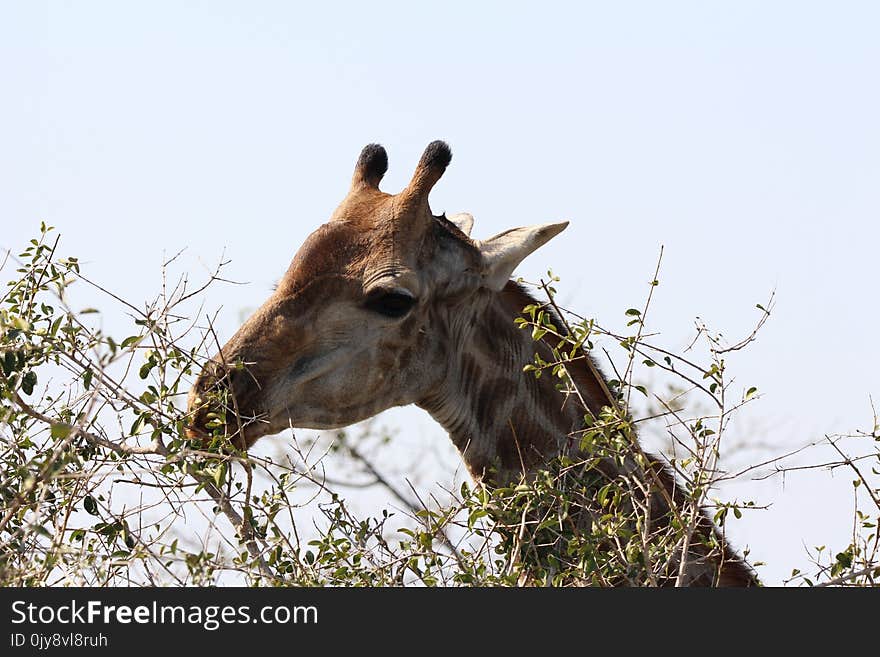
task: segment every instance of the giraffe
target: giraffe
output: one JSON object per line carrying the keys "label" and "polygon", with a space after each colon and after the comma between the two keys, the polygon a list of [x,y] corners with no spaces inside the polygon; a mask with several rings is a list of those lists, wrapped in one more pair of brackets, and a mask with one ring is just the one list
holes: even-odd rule
{"label": "giraffe", "polygon": [[[208,392],[222,384],[233,394],[239,423],[232,434],[245,450],[261,437],[291,428],[336,429],[361,421],[391,407],[414,404],[428,412],[449,434],[474,480],[492,488],[530,477],[556,457],[579,450],[571,436],[584,426],[584,409],[565,401],[550,377],[537,378],[522,369],[537,354],[550,359],[549,339],[536,340],[513,324],[526,305],[538,303],[510,277],[524,258],[565,229],[568,222],[513,228],[483,241],[470,238],[474,218],[467,213],[434,216],[428,204],[429,193],[452,160],[448,144],[437,140],[427,146],[406,189],[392,195],[378,189],[389,163],[385,149],[376,143],[364,147],[357,161],[348,193],[329,220],[306,239],[272,294],[207,364],[190,391],[191,437],[197,437],[210,408]],[[696,545],[678,583],[693,585],[752,585],[758,583],[750,567],[729,547],[708,518],[701,512],[697,531],[704,537],[713,535],[722,548],[710,551]],[[608,390],[598,368],[584,364],[570,373],[590,413],[597,415],[608,402]],[[667,509],[683,495],[669,469],[650,456],[650,469],[660,488],[651,494],[656,507]],[[601,465],[613,475],[624,467],[606,458]]]}

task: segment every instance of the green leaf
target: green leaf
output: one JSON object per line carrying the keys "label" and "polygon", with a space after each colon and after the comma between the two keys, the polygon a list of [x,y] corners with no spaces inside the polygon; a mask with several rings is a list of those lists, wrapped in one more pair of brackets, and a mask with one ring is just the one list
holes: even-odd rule
{"label": "green leaf", "polygon": [[213,475],[213,479],[216,485],[219,487],[221,486],[224,478],[225,472],[225,467],[222,463],[214,469]]}
{"label": "green leaf", "polygon": [[35,524],[37,525],[32,525],[32,529],[37,533],[47,538],[53,538],[53,536],[43,525]]}
{"label": "green leaf", "polygon": [[7,351],[4,355],[2,365],[4,375],[8,377],[11,373],[17,369],[17,361],[16,352],[11,351]]}
{"label": "green leaf", "polygon": [[133,436],[139,434],[145,422],[147,413],[141,413],[136,419],[132,425],[129,434]]}
{"label": "green leaf", "polygon": [[52,424],[50,432],[52,438],[59,439],[63,439],[67,437],[70,433],[72,429],[70,425],[62,423],[56,423]]}
{"label": "green leaf", "polygon": [[86,512],[92,515],[97,516],[99,515],[97,504],[94,498],[90,495],[86,495],[83,499],[83,506]]}
{"label": "green leaf", "polygon": [[632,308],[626,310],[625,314],[628,316],[637,317],[641,315],[641,313],[639,310]]}
{"label": "green leaf", "polygon": [[751,397],[757,392],[757,388],[755,387],[750,387],[747,391],[745,397],[745,399],[749,399]]}
{"label": "green leaf", "polygon": [[139,371],[139,377],[142,379],[146,379],[152,369],[156,365],[155,360],[151,359],[144,363],[141,367]]}
{"label": "green leaf", "polygon": [[23,378],[21,384],[21,388],[24,393],[28,395],[31,395],[35,386],[37,382],[37,374],[33,371],[29,371]]}

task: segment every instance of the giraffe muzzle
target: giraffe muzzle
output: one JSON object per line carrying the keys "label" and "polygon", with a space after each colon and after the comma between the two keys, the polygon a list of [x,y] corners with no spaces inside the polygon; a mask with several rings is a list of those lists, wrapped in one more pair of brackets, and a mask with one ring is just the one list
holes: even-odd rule
{"label": "giraffe muzzle", "polygon": [[228,366],[212,360],[204,368],[190,391],[188,401],[188,414],[189,421],[185,431],[187,438],[192,440],[212,443],[217,440],[230,442],[239,447],[246,449],[249,445],[246,428],[250,423],[248,419],[257,416],[250,406],[258,388],[256,380],[247,369],[240,366]]}

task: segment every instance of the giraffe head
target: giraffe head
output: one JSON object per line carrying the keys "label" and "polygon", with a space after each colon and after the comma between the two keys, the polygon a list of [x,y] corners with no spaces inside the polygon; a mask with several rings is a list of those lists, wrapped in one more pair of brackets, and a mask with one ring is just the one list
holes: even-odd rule
{"label": "giraffe head", "polygon": [[228,405],[241,420],[226,430],[240,445],[248,447],[260,437],[289,427],[322,429],[339,428],[370,417],[387,408],[418,402],[444,378],[457,333],[466,331],[493,294],[501,291],[522,259],[564,229],[568,222],[508,230],[483,242],[469,238],[473,220],[469,213],[448,217],[432,215],[427,196],[452,159],[447,144],[436,140],[426,148],[407,188],[395,195],[380,191],[379,184],[387,168],[387,154],[380,145],[367,145],[358,158],[349,192],[328,221],[305,240],[274,292],[206,366],[188,395],[193,434],[197,435],[217,402],[212,390],[226,390]]}

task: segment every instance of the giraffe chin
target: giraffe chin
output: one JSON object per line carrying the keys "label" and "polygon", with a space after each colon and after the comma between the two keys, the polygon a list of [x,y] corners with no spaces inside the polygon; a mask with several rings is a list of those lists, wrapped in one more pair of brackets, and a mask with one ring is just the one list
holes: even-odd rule
{"label": "giraffe chin", "polygon": [[236,421],[234,414],[230,420],[227,415],[227,425],[209,430],[200,424],[204,419],[203,414],[197,414],[193,421],[184,428],[184,437],[195,444],[206,445],[210,443],[215,446],[217,437],[223,437],[225,442],[235,446],[238,451],[246,451],[261,438],[295,430],[314,430],[318,431],[337,430],[367,419],[376,414],[375,410],[358,409],[351,413],[334,413],[333,416],[310,413],[301,409],[295,414],[289,406],[285,406],[275,414],[267,410],[260,412],[242,411]]}
{"label": "giraffe chin", "polygon": [[248,450],[259,440],[264,437],[278,435],[287,431],[304,430],[326,431],[341,429],[355,423],[353,422],[342,422],[326,419],[294,419],[288,411],[275,418],[271,417],[245,424],[242,428],[241,433],[234,431],[227,433],[229,440],[237,445],[239,449]]}

